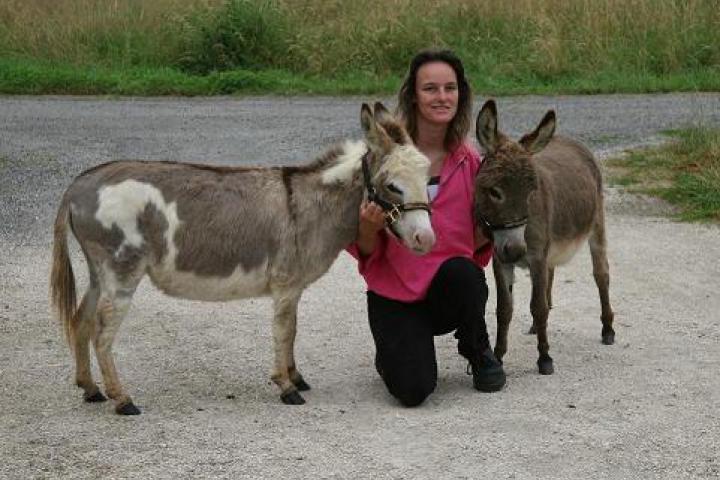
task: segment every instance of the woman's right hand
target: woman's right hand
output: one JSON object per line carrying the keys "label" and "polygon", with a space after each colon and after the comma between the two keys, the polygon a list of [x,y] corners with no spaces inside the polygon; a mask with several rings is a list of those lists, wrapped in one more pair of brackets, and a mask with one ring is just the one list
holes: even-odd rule
{"label": "woman's right hand", "polygon": [[362,255],[367,256],[371,254],[374,250],[377,242],[377,233],[385,227],[385,217],[382,208],[375,203],[363,200],[360,207],[358,235],[357,241],[358,249]]}

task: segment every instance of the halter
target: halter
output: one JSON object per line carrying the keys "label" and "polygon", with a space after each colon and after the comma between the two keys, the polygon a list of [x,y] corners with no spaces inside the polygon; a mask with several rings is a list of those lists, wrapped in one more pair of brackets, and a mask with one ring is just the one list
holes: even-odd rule
{"label": "halter", "polygon": [[424,210],[431,214],[431,209],[428,203],[421,202],[393,203],[386,200],[379,196],[375,188],[371,182],[371,176],[368,163],[368,159],[370,155],[370,149],[363,156],[361,160],[365,187],[367,191],[368,200],[375,203],[380,206],[384,213],[386,224],[396,236],[400,237],[395,230],[394,225],[400,218],[403,212],[415,210]]}
{"label": "halter", "polygon": [[527,225],[528,220],[527,216],[514,220],[497,224],[490,223],[482,214],[476,212],[476,217],[480,222],[482,227],[488,232],[492,233],[498,231],[507,230]]}

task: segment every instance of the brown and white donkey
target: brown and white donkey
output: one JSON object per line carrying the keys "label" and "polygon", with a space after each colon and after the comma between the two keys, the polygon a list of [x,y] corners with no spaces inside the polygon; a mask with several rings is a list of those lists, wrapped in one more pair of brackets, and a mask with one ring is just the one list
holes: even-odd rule
{"label": "brown and white donkey", "polygon": [[[388,224],[409,248],[419,254],[427,253],[436,241],[430,224],[427,191],[429,161],[413,145],[406,131],[379,102],[372,109],[363,103],[360,120],[366,137],[364,141],[346,141],[306,166],[239,168],[167,162],[127,161],[110,162],[83,172],[71,183],[62,200],[55,223],[51,294],[76,362],[76,380],[88,402],[106,400],[91,376],[89,342],[93,343],[107,395],[115,401],[117,414],[141,413],[120,384],[111,351],[114,339],[139,283],[146,274],[161,291],[171,296],[206,301],[220,301],[270,295],[274,303],[273,335],[275,360],[271,378],[279,387],[284,404],[305,403],[298,391],[310,389],[295,365],[294,346],[298,302],[304,289],[327,271],[340,252],[356,238],[361,200],[370,192],[386,205]],[[89,269],[89,285],[78,308],[67,240],[68,225],[80,245]]]}
{"label": "brown and white donkey", "polygon": [[569,261],[585,241],[589,243],[594,275],[601,303],[602,343],[614,344],[613,315],[609,299],[609,280],[601,172],[591,152],[583,145],[572,139],[554,135],[556,120],[554,111],[549,111],[534,131],[515,142],[499,131],[495,101],[489,100],[482,108],[477,118],[476,133],[478,141],[485,153],[485,162],[476,180],[475,207],[476,220],[494,239],[493,267],[497,294],[497,340],[494,353],[501,361],[507,350],[507,336],[513,310],[514,266],[529,268],[532,285],[530,310],[533,318],[533,330],[537,335],[539,356],[538,365],[541,374],[553,374],[553,359],[548,355],[547,319],[552,302],[551,292],[555,267]]}

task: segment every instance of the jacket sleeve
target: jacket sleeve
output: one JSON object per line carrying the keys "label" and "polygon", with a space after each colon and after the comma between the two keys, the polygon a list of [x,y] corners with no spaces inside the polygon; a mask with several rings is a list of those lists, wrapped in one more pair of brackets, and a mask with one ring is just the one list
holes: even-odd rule
{"label": "jacket sleeve", "polygon": [[346,247],[346,251],[358,261],[358,269],[360,274],[363,275],[384,258],[388,240],[386,231],[381,230],[378,234],[378,240],[375,248],[371,254],[366,256],[361,254],[355,241]]}
{"label": "jacket sleeve", "polygon": [[486,268],[493,256],[493,243],[489,242],[482,247],[476,250],[473,255],[473,259],[476,264],[482,268]]}

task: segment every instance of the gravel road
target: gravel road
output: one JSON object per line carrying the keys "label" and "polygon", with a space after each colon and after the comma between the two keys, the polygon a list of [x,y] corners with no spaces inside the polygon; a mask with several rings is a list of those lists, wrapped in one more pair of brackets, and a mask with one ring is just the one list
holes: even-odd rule
{"label": "gravel road", "polygon": [[[720,296],[720,228],[713,226],[677,223],[667,217],[667,205],[608,188],[608,222],[611,298],[616,314],[617,344],[604,347],[600,342],[599,304],[586,248],[570,265],[557,271],[548,334],[557,372],[550,377],[537,375],[535,338],[524,333],[529,325],[529,278],[520,274],[506,366],[508,385],[500,394],[476,393],[450,336],[437,338],[439,380],[437,391],[418,409],[402,409],[386,392],[372,365],[374,352],[366,319],[364,286],[350,257],[342,253],[328,274],[307,290],[301,303],[296,352],[300,368],[312,387],[305,406],[283,406],[268,378],[271,363],[270,302],[266,298],[226,303],[189,302],[163,296],[145,280],[115,345],[121,378],[143,414],[135,418],[115,415],[110,404],[84,404],[74,384],[71,356],[48,309],[47,297],[52,217],[62,192],[75,174],[92,165],[116,158],[164,159],[236,165],[253,164],[273,165],[306,163],[340,138],[360,138],[359,105],[375,98],[194,98],[0,97],[0,401],[0,478],[165,478],[512,479],[720,478]],[[515,136],[533,128],[547,109],[556,108],[559,132],[582,139],[602,158],[630,147],[661,142],[661,131],[700,124],[720,127],[720,94],[669,94],[628,96],[516,97],[498,99],[501,128]],[[75,249],[74,262],[81,287],[85,283],[83,263]],[[494,333],[494,293],[491,285],[489,324]]]}

